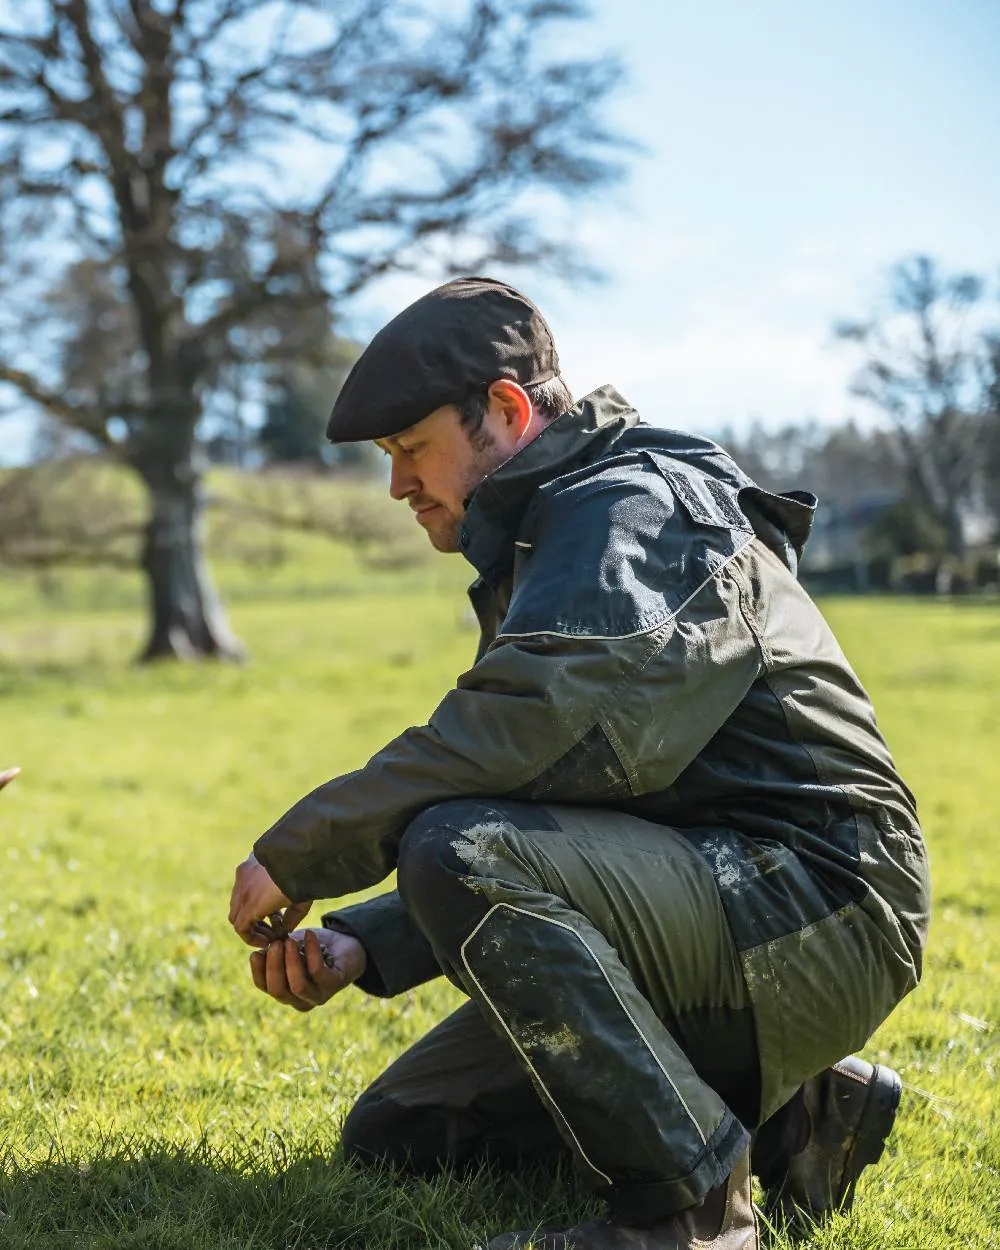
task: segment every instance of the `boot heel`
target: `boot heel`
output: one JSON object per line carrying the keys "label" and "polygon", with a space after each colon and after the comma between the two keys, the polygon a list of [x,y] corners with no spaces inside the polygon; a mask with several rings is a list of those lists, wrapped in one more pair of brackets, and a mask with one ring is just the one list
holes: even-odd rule
{"label": "boot heel", "polygon": [[[894,1123],[895,1117],[902,1095],[902,1082],[898,1074],[890,1068],[876,1065],[869,1089],[869,1096],[859,1124],[854,1149],[848,1166],[855,1179],[863,1168],[878,1161],[884,1151],[886,1142]],[[853,1198],[853,1181],[851,1188]]]}

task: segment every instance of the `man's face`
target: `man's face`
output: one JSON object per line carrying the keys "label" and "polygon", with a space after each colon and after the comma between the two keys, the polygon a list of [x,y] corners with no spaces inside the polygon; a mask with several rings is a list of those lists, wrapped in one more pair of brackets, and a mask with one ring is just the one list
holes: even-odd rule
{"label": "man's face", "polygon": [[[525,438],[525,425],[513,410],[516,406],[505,393],[506,385],[501,383],[499,397],[491,395],[490,407],[479,430],[471,436],[461,424],[457,407],[446,404],[399,434],[375,441],[391,458],[390,496],[398,500],[406,500],[437,551],[454,552],[459,549],[458,539],[466,498],[486,477],[509,458]],[[527,407],[527,424],[532,426],[530,404],[524,396]],[[524,395],[519,386],[509,388]]]}

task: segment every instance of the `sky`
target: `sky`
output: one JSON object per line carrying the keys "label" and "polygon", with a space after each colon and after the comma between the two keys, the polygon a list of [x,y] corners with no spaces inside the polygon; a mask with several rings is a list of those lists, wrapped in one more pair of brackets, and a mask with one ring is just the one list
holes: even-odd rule
{"label": "sky", "polygon": [[[593,20],[577,34],[590,49],[616,51],[624,64],[623,83],[609,110],[609,123],[644,146],[624,183],[608,195],[579,205],[575,230],[588,260],[607,274],[603,284],[581,288],[543,272],[509,275],[542,307],[553,329],[566,378],[577,397],[611,381],[648,421],[716,434],[756,418],[774,427],[811,418],[830,423],[867,414],[847,390],[857,360],[831,333],[835,320],[869,312],[881,295],[889,265],[918,251],[932,255],[948,267],[1000,277],[1000,2],[996,0],[837,0],[593,0]],[[355,307],[353,326],[362,340],[424,289],[427,280],[394,278],[373,287]],[[0,462],[16,460],[26,446],[27,423],[8,419],[0,429]]]}
{"label": "sky", "polygon": [[[544,274],[516,274],[519,284],[543,309],[555,335],[565,376],[577,397],[611,381],[648,421],[716,434],[756,418],[773,427],[812,418],[829,423],[867,415],[847,391],[857,360],[831,335],[834,321],[866,314],[883,294],[887,267],[909,254],[928,253],[949,267],[1000,277],[1000,2],[996,0],[838,0],[837,4],[813,0],[597,0],[589,30],[594,48],[620,52],[627,77],[611,111],[613,123],[645,146],[626,183],[610,197],[580,207],[580,233],[588,258],[608,274],[604,285],[580,291]],[[370,332],[427,286],[395,279],[374,290],[360,307],[362,325]]]}

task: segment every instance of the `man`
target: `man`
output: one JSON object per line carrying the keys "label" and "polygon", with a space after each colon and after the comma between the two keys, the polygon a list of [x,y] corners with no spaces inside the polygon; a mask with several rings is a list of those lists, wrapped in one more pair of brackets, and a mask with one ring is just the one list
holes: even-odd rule
{"label": "man", "polygon": [[[720,448],[705,440],[649,426],[608,386],[572,406],[546,322],[527,298],[497,281],[468,277],[431,291],[382,329],[353,368],[332,412],[328,434],[334,442],[373,438],[391,459],[391,496],[407,503],[437,549],[462,552],[480,574],[470,592],[483,631],[477,659],[423,727],[410,728],[358,771],[322,784],[266,831],[237,873],[229,917],[244,940],[268,948],[251,956],[254,984],[280,1001],[307,1010],[353,982],[371,994],[394,995],[443,972],[471,1000],[391,1066],[360,1099],[344,1125],[344,1146],[353,1157],[429,1169],[493,1159],[503,1166],[565,1151],[608,1201],[608,1217],[560,1232],[502,1234],[490,1250],[708,1247],[741,1250],[758,1245],[750,1187],[750,1142],[770,1208],[818,1215],[849,1205],[860,1170],[880,1156],[900,1094],[895,1072],[840,1056],[861,1045],[919,977],[928,913],[926,864],[913,803],[877,730],[871,706],[819,613],[793,576],[816,501],[761,491]],[[324,928],[280,940],[316,899],[368,887],[397,869],[397,891],[323,917]]]}

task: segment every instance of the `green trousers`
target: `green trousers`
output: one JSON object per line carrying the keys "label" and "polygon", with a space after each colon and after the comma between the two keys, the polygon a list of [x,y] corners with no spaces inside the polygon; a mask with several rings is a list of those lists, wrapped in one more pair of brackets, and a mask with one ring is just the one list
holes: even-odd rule
{"label": "green trousers", "polygon": [[[345,1124],[345,1145],[358,1156],[407,1160],[420,1167],[490,1158],[506,1160],[566,1149],[619,1215],[640,1223],[695,1204],[724,1179],[749,1143],[749,1132],[783,1105],[807,1078],[862,1044],[916,979],[904,942],[896,949],[859,898],[835,906],[812,866],[783,863],[782,873],[738,872],[740,843],[719,854],[719,831],[680,831],[605,809],[462,799],[430,808],[411,825],[402,843],[398,869],[399,894],[443,970],[472,1000],[396,1061],[364,1094]],[[731,923],[741,901],[748,915],[763,908],[768,939],[747,947],[737,937],[761,926]]]}

